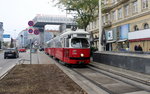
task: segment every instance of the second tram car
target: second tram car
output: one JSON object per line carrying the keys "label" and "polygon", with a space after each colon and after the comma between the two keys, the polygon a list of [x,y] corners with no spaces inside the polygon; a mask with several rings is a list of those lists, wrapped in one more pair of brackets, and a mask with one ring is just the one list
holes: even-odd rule
{"label": "second tram car", "polygon": [[89,37],[90,37],[89,33],[84,31],[85,30],[78,29],[80,30],[74,31],[68,31],[54,38],[47,42],[47,47],[45,49],[45,53],[50,55],[51,56],[52,56],[67,64],[86,64],[90,63],[90,50]]}

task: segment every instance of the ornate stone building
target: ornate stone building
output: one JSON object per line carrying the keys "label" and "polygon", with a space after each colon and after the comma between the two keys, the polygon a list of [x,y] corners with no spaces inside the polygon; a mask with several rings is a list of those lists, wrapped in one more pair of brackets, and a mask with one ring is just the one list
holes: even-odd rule
{"label": "ornate stone building", "polygon": [[[105,29],[106,39],[107,39],[106,50],[111,51],[125,51],[127,50],[134,51],[135,44],[136,45],[141,45],[143,49],[143,51],[150,51],[150,0],[104,0],[104,6],[102,10],[102,19],[103,28]],[[90,25],[88,26],[88,31],[92,30],[90,28],[89,30]]]}

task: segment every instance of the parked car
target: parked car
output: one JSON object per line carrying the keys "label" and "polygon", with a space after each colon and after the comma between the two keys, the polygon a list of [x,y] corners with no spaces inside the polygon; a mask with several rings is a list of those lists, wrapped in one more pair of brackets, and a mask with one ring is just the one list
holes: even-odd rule
{"label": "parked car", "polygon": [[26,49],[25,48],[21,48],[17,50],[20,52],[26,52]]}
{"label": "parked car", "polygon": [[15,48],[9,48],[5,50],[4,53],[4,59],[9,58],[7,57],[11,57],[18,58],[19,56],[18,50]]}

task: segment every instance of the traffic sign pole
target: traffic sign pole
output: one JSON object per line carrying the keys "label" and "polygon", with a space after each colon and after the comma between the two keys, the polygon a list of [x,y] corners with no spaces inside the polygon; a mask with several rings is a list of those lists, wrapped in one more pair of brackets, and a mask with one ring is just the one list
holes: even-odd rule
{"label": "traffic sign pole", "polygon": [[30,64],[32,64],[32,51],[31,53],[32,49],[32,42],[30,38]]}
{"label": "traffic sign pole", "polygon": [[[32,64],[32,51],[31,53],[32,49],[32,40],[30,38],[30,64]],[[28,24],[30,27],[34,25],[34,22],[33,21],[29,21]],[[33,29],[29,29],[28,31],[29,33],[33,33]]]}

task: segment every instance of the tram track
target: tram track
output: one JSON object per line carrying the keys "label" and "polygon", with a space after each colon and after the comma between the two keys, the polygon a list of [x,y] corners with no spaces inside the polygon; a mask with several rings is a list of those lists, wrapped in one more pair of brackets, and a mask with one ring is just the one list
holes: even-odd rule
{"label": "tram track", "polygon": [[[123,77],[118,77],[116,74],[114,77],[114,74],[110,73],[107,72],[99,69],[95,69],[92,67],[88,65],[87,64],[88,69],[87,67],[88,71],[89,69],[96,73],[99,73],[111,78],[112,79],[114,79],[111,81],[116,80],[120,82],[118,83],[124,83],[128,85],[127,87],[126,85],[126,88],[130,88],[131,87],[135,89],[136,90],[131,90],[127,91],[129,90],[125,91],[123,90],[122,92],[121,89],[118,91],[112,90],[111,88],[109,89],[110,88],[100,83],[97,82],[99,81],[96,81],[87,76],[79,70],[74,68],[72,69],[70,70],[72,70],[80,75],[91,82],[92,83],[99,87],[100,88],[104,90],[110,94],[122,94],[126,93],[133,92],[141,91],[150,92],[150,87],[140,83],[141,84],[137,83],[134,82],[134,85],[132,81],[128,81],[126,80],[130,80]],[[86,71],[85,69],[84,71]],[[116,88],[118,88],[117,86]]]}
{"label": "tram track", "polygon": [[109,70],[102,69],[96,66],[94,66],[90,64],[89,63],[88,68],[89,68],[95,71],[103,74],[118,80],[120,81],[124,81],[123,82],[134,86],[140,88],[149,92],[150,92],[150,83],[146,81],[136,78],[133,78],[133,77],[122,74],[117,73],[109,71]]}
{"label": "tram track", "polygon": [[96,66],[92,64],[89,64],[88,67],[92,67],[95,68],[106,71],[107,72],[120,76],[126,78],[130,80],[136,81],[136,82],[150,86],[150,81],[148,81],[141,79],[131,76],[129,76],[125,74],[117,72],[112,71],[108,69],[104,69]]}
{"label": "tram track", "polygon": [[107,93],[112,94],[117,94],[108,89],[99,84],[85,76],[81,73],[75,70],[72,70],[75,72],[80,75],[94,84],[100,88],[106,91]]}
{"label": "tram track", "polygon": [[[127,94],[133,92],[138,92],[140,94],[144,92],[144,94],[149,94],[150,90],[150,88],[149,83],[143,82],[142,80],[138,79],[134,80],[133,78],[129,79],[126,79],[131,77],[124,76],[120,74],[113,73],[109,71],[101,69],[96,66],[96,68],[94,65],[90,65],[90,64],[85,67],[87,68],[66,67],[59,62],[55,60],[55,61],[60,64],[57,65],[61,65],[63,68],[64,69],[70,72],[71,73],[75,73],[79,75],[79,76],[76,77],[78,78],[80,76],[84,78],[85,80],[82,79],[83,81],[88,80],[89,83],[86,84],[92,83],[93,84],[100,89],[101,89],[106,92],[108,93],[96,93],[99,94]],[[74,74],[70,74],[72,75]],[[91,88],[93,88],[92,86]]]}

